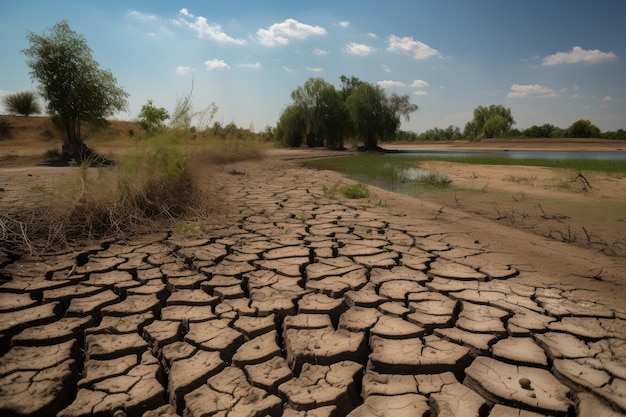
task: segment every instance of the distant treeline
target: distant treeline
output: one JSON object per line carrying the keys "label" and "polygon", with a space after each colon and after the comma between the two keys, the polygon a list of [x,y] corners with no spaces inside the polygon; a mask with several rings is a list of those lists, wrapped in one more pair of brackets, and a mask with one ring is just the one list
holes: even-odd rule
{"label": "distant treeline", "polygon": [[[602,139],[626,140],[626,131],[623,129],[602,132],[599,128],[587,120],[581,120],[575,122],[569,127],[565,129],[547,123],[540,126],[534,125],[526,129],[511,128],[497,137],[503,138],[604,138]],[[419,134],[409,131],[399,130],[394,137],[394,141],[447,141],[476,138],[469,132],[464,132],[457,126],[451,125],[444,129],[435,127],[427,130]]]}

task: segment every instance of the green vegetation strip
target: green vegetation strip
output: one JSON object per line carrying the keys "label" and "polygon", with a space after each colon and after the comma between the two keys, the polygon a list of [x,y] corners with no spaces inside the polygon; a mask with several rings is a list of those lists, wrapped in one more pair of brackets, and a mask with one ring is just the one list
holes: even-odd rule
{"label": "green vegetation strip", "polygon": [[488,155],[474,156],[409,156],[375,155],[360,155],[338,158],[332,158],[309,161],[305,165],[311,168],[333,170],[350,175],[364,175],[371,178],[380,178],[394,181],[398,168],[418,168],[421,162],[428,161],[443,161],[468,164],[499,165],[535,166],[554,168],[569,169],[583,171],[595,171],[621,175],[626,175],[626,160],[562,159],[564,160],[534,158],[530,159],[516,159],[505,156]]}

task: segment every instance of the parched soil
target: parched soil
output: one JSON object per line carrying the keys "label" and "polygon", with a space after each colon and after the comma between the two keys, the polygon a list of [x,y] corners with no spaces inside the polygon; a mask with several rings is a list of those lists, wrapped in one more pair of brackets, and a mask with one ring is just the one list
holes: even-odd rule
{"label": "parched soil", "polygon": [[[530,415],[624,415],[626,411],[626,353],[625,260],[593,248],[580,247],[488,219],[464,209],[464,199],[456,206],[396,194],[371,186],[369,199],[329,199],[322,187],[353,182],[334,172],[306,170],[293,161],[315,153],[280,151],[269,152],[264,160],[226,165],[212,172],[209,186],[223,210],[192,223],[197,233],[186,237],[166,230],[130,241],[101,243],[32,259],[3,244],[0,259],[0,415],[18,416],[193,416],[216,415],[268,416]],[[54,176],[42,167],[0,168],[3,207],[15,207],[21,201],[14,192],[38,193],[31,188]]]}
{"label": "parched soil", "polygon": [[481,166],[434,161],[422,163],[422,168],[446,175],[452,182],[450,191],[443,190],[418,192],[418,196],[446,207],[454,207],[514,227],[557,240],[588,248],[614,256],[626,257],[626,201],[622,193],[626,188],[626,176],[614,175],[586,171],[580,176],[577,171],[537,167],[517,166]]}

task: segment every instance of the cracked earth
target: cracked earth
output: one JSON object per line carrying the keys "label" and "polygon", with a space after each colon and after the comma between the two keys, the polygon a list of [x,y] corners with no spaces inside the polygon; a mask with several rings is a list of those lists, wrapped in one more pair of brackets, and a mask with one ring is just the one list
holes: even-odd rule
{"label": "cracked earth", "polygon": [[[620,416],[626,414],[626,311],[621,269],[604,265],[597,254],[590,265],[578,250],[488,223],[474,223],[467,218],[376,189],[371,200],[327,199],[321,188],[343,180],[337,174],[308,171],[284,161],[266,160],[235,166],[241,175],[229,175],[229,166],[213,177],[228,212],[201,226],[202,235],[186,238],[169,232],[32,259],[5,248],[0,253],[0,416],[187,416],[333,416]],[[593,280],[591,269],[604,266],[604,281]]]}

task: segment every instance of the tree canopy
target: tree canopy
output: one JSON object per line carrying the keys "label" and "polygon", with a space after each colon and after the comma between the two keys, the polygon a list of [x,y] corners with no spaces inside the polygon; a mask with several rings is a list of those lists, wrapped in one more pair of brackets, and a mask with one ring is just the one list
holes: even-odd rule
{"label": "tree canopy", "polygon": [[289,146],[300,146],[304,141],[309,147],[322,146],[335,149],[343,148],[344,140],[354,135],[368,148],[375,148],[380,140],[392,138],[399,129],[402,116],[408,121],[411,113],[419,108],[410,102],[409,96],[393,94],[387,95],[383,89],[354,77],[340,76],[342,90],[337,90],[335,86],[320,78],[311,78],[291,93],[292,102],[281,113],[276,131],[277,137]]}
{"label": "tree canopy", "polygon": [[581,119],[574,122],[567,130],[567,136],[574,138],[596,138],[600,137],[600,129],[588,120]]}
{"label": "tree canopy", "polygon": [[516,122],[513,118],[510,109],[500,105],[491,104],[489,107],[479,106],[474,109],[474,116],[473,120],[467,123],[464,130],[464,136],[470,138],[479,138],[484,137],[491,138],[504,136]]}
{"label": "tree canopy", "polygon": [[166,109],[162,107],[158,108],[155,106],[152,100],[148,100],[146,104],[143,105],[140,112],[138,116],[140,122],[145,129],[151,134],[161,129],[165,126],[163,122],[170,117]]}
{"label": "tree canopy", "polygon": [[117,81],[110,70],[103,70],[95,60],[85,38],[71,29],[67,21],[60,21],[41,35],[31,32],[26,36],[31,46],[23,51],[27,58],[26,63],[31,68],[30,77],[39,83],[40,94],[45,99],[47,112],[55,126],[60,130],[64,142],[63,151],[65,158],[81,161],[91,158],[93,154],[83,143],[80,130],[82,122],[98,125],[106,124],[106,118],[126,108],[128,94],[117,85]]}

